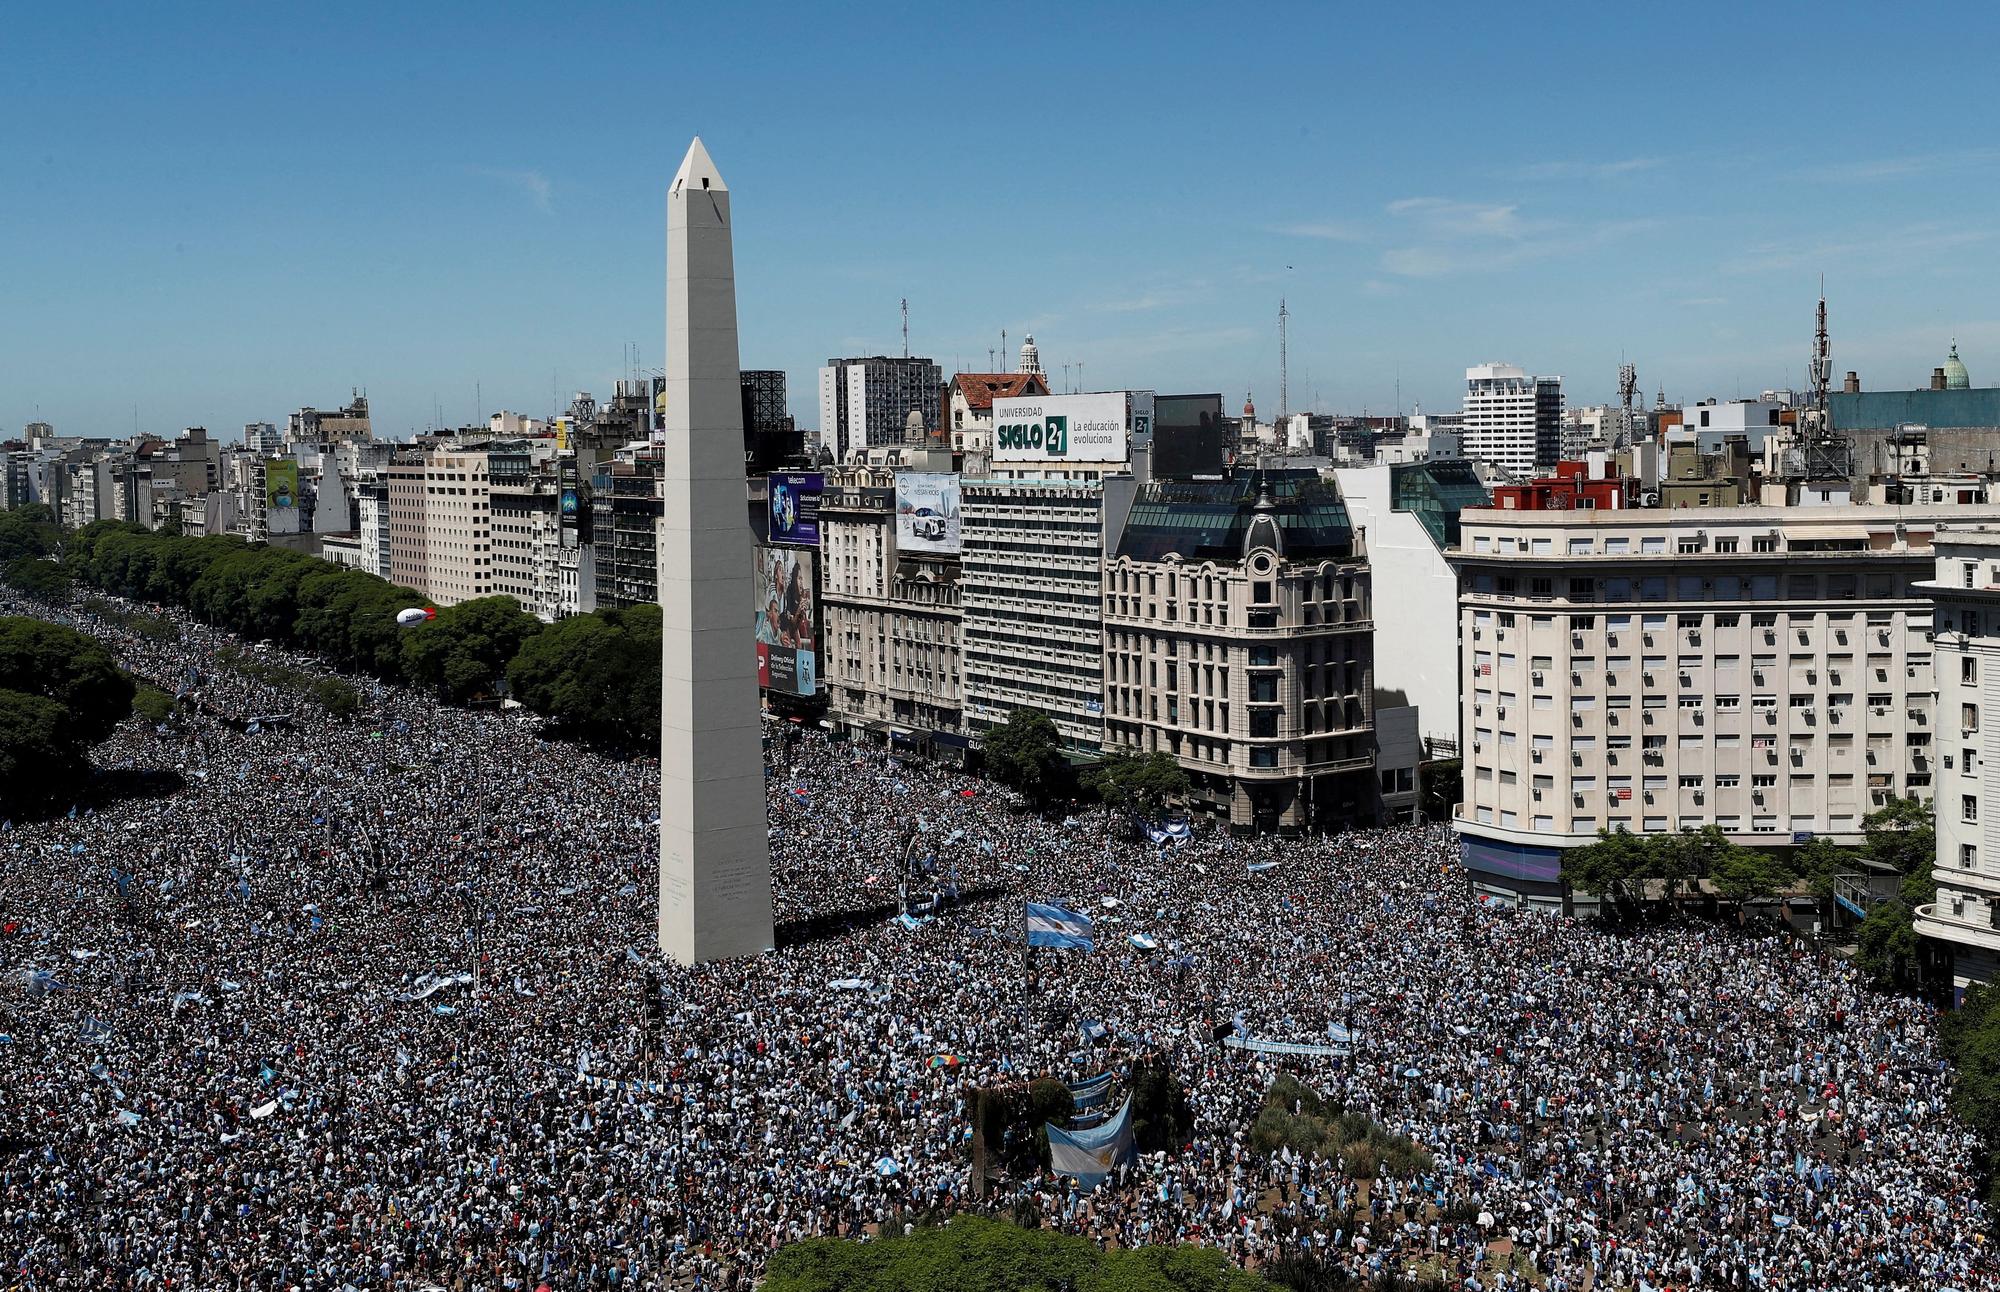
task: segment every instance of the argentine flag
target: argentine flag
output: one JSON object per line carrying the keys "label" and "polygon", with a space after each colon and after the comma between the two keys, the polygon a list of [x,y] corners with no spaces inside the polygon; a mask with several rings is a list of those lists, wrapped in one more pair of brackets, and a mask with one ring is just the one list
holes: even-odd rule
{"label": "argentine flag", "polygon": [[1093,923],[1088,916],[1058,906],[1028,902],[1025,906],[1028,946],[1077,948],[1089,951],[1094,950]]}

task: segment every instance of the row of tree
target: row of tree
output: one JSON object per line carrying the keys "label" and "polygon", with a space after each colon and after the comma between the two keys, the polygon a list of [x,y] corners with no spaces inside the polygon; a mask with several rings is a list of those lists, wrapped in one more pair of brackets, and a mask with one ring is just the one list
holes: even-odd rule
{"label": "row of tree", "polygon": [[132,708],[136,687],[99,641],[80,633],[30,617],[0,617],[0,807],[8,816],[45,809],[81,789],[90,774],[89,751],[107,737]]}
{"label": "row of tree", "polygon": [[1091,794],[1112,807],[1149,818],[1157,818],[1170,803],[1186,798],[1192,786],[1184,767],[1168,752],[1110,754],[1077,770],[1064,754],[1059,731],[1048,715],[1033,709],[1017,709],[1001,724],[986,733],[982,743],[983,766],[987,773],[1043,808],[1082,794]]}
{"label": "row of tree", "polygon": [[29,595],[58,600],[79,584],[129,598],[182,608],[204,622],[255,640],[273,641],[317,656],[338,669],[410,685],[460,705],[498,695],[503,679],[517,700],[582,738],[629,748],[647,747],[658,738],[661,634],[658,606],[599,612],[545,626],[509,596],[487,597],[440,609],[435,619],[411,630],[397,625],[398,612],[427,604],[420,594],[373,575],[298,553],[226,536],[187,537],[150,531],[131,523],[100,521],[69,534],[55,526],[44,507],[0,513],[0,577]]}

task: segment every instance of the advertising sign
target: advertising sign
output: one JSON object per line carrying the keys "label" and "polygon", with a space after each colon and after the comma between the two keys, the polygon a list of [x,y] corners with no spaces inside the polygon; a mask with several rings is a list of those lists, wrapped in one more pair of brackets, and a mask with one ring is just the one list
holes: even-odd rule
{"label": "advertising sign", "polygon": [[301,532],[299,466],[294,458],[266,460],[264,471],[265,477],[266,531],[272,534],[295,534]]}
{"label": "advertising sign", "polygon": [[1128,398],[1124,392],[994,400],[994,462],[1115,463],[1129,460]]}
{"label": "advertising sign", "polygon": [[824,488],[824,476],[819,473],[773,473],[768,476],[769,538],[771,542],[818,547],[820,538],[819,515],[821,498]]}
{"label": "advertising sign", "polygon": [[768,690],[809,697],[818,691],[817,658],[817,615],[811,551],[758,546],[753,548],[755,567],[755,598],[754,619],[759,685]]}
{"label": "advertising sign", "polygon": [[956,474],[897,472],[895,479],[896,532],[899,551],[906,553],[958,554],[961,549],[961,504],[960,479]]}

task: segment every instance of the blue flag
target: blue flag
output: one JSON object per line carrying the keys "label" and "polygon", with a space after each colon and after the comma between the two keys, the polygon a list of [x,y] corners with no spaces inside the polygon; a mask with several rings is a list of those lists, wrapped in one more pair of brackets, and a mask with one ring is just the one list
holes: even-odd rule
{"label": "blue flag", "polygon": [[1088,916],[1052,905],[1029,902],[1025,905],[1028,946],[1079,948],[1088,951],[1094,951],[1093,922]]}

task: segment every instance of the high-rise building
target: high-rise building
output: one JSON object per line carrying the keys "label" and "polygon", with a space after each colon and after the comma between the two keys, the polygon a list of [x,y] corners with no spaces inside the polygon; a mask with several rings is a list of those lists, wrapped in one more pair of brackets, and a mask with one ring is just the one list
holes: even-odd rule
{"label": "high-rise building", "polygon": [[1376,823],[1370,575],[1362,544],[1334,484],[1311,470],[1246,471],[1222,480],[1155,481],[1142,486],[1104,573],[1104,745],[1109,749],[1171,753],[1190,774],[1193,801],[1240,831],[1326,829]]}
{"label": "high-rise building", "polygon": [[744,442],[745,470],[750,475],[760,474],[793,464],[804,455],[803,438],[787,408],[787,382],[784,370],[743,370],[740,375]]}
{"label": "high-rise building", "polygon": [[489,453],[485,448],[440,447],[429,454],[424,460],[424,482],[427,493],[424,517],[425,563],[428,576],[427,596],[440,605],[450,605],[494,594]]}
{"label": "high-rise building", "polygon": [[488,453],[491,512],[493,593],[513,596],[523,609],[549,623],[561,616],[562,602],[559,557],[561,538],[553,439],[495,441]]}
{"label": "high-rise building", "polygon": [[286,444],[327,444],[344,440],[372,438],[372,425],[366,396],[355,390],[348,405],[328,412],[306,406],[289,415],[285,438]]}
{"label": "high-rise building", "polygon": [[1933,718],[1931,612],[1919,584],[1932,576],[1932,540],[1941,527],[2000,523],[2000,507],[1742,507],[1719,510],[1464,511],[1457,551],[1464,780],[1457,824],[1474,887],[1552,904],[1561,901],[1560,858],[1604,830],[1652,833],[1715,825],[1744,845],[1766,849],[1824,836],[1844,845],[1861,841],[1861,819],[1896,796],[1933,794],[1934,733],[1957,729]]}
{"label": "high-rise building", "polygon": [[617,609],[659,601],[658,566],[658,537],[663,514],[662,480],[664,467],[662,447],[648,444],[620,448],[613,459],[598,464],[591,481],[593,594],[596,609]]}
{"label": "high-rise building", "polygon": [[1521,477],[1540,467],[1551,467],[1561,458],[1563,402],[1560,377],[1531,377],[1522,369],[1510,364],[1488,363],[1467,368],[1463,411],[1463,448],[1466,457],[1483,461]]}
{"label": "high-rise building", "polygon": [[942,374],[940,366],[928,358],[875,356],[863,358],[833,359],[820,369],[820,443],[832,452],[837,462],[845,463],[858,450],[902,443],[909,413],[919,413],[927,430],[938,427]]}
{"label": "high-rise building", "polygon": [[394,583],[430,597],[427,536],[428,491],[425,457],[420,449],[395,457],[385,472],[387,518],[389,533],[389,564],[384,576]]}
{"label": "high-rise building", "polygon": [[1955,995],[1974,985],[2000,983],[2000,836],[1991,837],[2000,818],[2000,534],[1954,530],[1934,540],[1934,571],[1920,587],[1934,605],[1937,771],[1935,802],[1935,899],[1917,910],[1915,929],[1949,959]]}
{"label": "high-rise building", "polygon": [[274,424],[269,422],[247,423],[244,429],[244,442],[247,453],[259,458],[267,458],[277,455],[283,447],[283,440]]}

